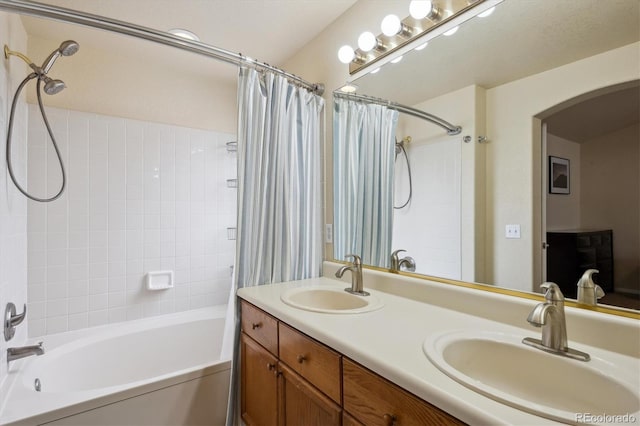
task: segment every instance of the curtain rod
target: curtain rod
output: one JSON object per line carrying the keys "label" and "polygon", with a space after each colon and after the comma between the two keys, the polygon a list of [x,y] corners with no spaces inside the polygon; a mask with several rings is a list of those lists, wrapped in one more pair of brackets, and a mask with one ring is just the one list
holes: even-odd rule
{"label": "curtain rod", "polygon": [[0,10],[33,16],[41,18],[47,18],[67,23],[72,23],[131,36],[202,55],[231,64],[239,66],[244,65],[273,72],[280,75],[318,95],[322,95],[324,91],[324,85],[320,83],[311,83],[293,74],[243,55],[203,43],[182,38],[166,32],[106,17],[55,6],[24,0],[0,0]]}
{"label": "curtain rod", "polygon": [[348,99],[358,100],[369,103],[382,105],[394,110],[419,118],[423,119],[439,126],[447,130],[447,134],[452,136],[460,134],[463,127],[454,125],[436,116],[414,108],[391,101],[379,98],[351,93],[346,93],[338,91],[333,92],[334,97],[338,97]]}

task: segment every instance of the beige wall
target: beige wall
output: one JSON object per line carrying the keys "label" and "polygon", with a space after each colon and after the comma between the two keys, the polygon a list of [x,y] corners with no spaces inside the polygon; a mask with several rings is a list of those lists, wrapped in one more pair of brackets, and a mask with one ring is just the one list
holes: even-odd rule
{"label": "beige wall", "polygon": [[547,134],[547,155],[568,159],[570,163],[570,194],[551,194],[545,187],[546,199],[546,225],[547,231],[576,229],[581,227],[581,221],[580,217],[581,209],[581,153],[580,144],[551,134]]}
{"label": "beige wall", "polygon": [[581,145],[582,159],[584,165],[582,176],[582,228],[613,229],[614,277],[616,291],[629,291],[640,294],[640,229],[639,225],[640,207],[640,200],[637,189],[640,185],[640,125],[636,124],[607,135],[587,141]]}
{"label": "beige wall", "polygon": [[[44,96],[45,105],[73,110],[134,119],[230,133],[236,133],[237,112],[236,103],[236,85],[209,78],[205,74],[187,74],[180,62],[180,56],[175,48],[165,47],[166,54],[176,56],[174,63],[160,65],[112,51],[99,51],[88,42],[79,37],[80,50],[74,56],[60,58],[49,73],[52,78],[62,79],[69,87],[55,96]],[[28,56],[39,65],[63,39],[70,37],[62,34],[60,40],[48,40],[32,36],[28,39]],[[32,87],[28,92],[28,103],[35,103],[35,91]],[[228,71],[233,74],[237,72],[232,65]],[[126,43],[129,39],[122,36],[122,42]]]}
{"label": "beige wall", "polygon": [[[584,93],[608,86],[637,79],[640,74],[640,43],[635,43],[494,88],[487,91],[487,132],[491,141],[487,146],[487,278],[498,285],[531,291],[531,283],[535,289],[541,278],[541,246],[540,199],[541,165],[540,122],[536,117],[548,109]],[[504,237],[504,226],[511,223],[521,223],[521,239],[507,241]]]}

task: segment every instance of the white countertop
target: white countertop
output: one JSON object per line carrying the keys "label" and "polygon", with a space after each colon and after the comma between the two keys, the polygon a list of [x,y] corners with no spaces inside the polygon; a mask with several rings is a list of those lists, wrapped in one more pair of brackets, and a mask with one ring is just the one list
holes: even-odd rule
{"label": "white countertop", "polygon": [[[346,287],[344,282],[327,278],[320,278],[239,289],[238,296],[332,348],[461,420],[472,425],[496,424],[525,425],[558,424],[553,421],[513,408],[472,391],[447,376],[429,361],[422,349],[424,341],[433,334],[461,329],[470,330],[497,331],[521,336],[540,337],[540,330],[529,326],[526,321],[526,316],[514,319],[513,323],[497,321],[397,295],[368,286],[365,272],[365,289],[383,300],[385,305],[377,311],[355,314],[337,314],[317,313],[294,308],[282,302],[280,296],[283,291],[295,287],[314,285],[323,285],[340,288]],[[601,356],[607,357],[608,351],[574,342],[569,334],[570,347]],[[622,357],[634,364],[635,358],[615,353],[615,357]],[[509,296],[493,295],[496,300]],[[524,301],[532,307],[538,302]],[[522,327],[513,326],[517,321],[522,322]],[[455,295],[456,288],[448,289]]]}

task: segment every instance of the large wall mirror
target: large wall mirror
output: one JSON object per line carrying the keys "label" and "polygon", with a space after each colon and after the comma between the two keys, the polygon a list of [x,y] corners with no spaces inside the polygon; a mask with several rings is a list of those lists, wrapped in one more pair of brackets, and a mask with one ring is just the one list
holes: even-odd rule
{"label": "large wall mirror", "polygon": [[[354,148],[338,144],[337,137],[360,137],[373,131],[366,120],[358,120],[362,128],[340,133],[334,126],[334,259],[343,261],[345,254],[357,251],[372,265],[389,269],[393,250],[402,249],[415,261],[415,273],[507,288],[525,292],[537,292],[543,280],[559,281],[567,298],[575,297],[578,274],[587,269],[598,269],[595,279],[607,293],[600,303],[640,310],[640,2],[633,0],[560,0],[555,2],[504,0],[489,17],[467,20],[454,35],[434,38],[424,49],[406,54],[400,63],[387,63],[379,71],[356,79],[357,94],[386,99],[431,113],[462,127],[462,133],[453,136],[431,123],[402,113],[385,111],[371,112],[370,122],[386,121],[381,134],[395,128],[389,143],[360,150],[359,156],[376,155],[374,165],[353,167]],[[334,125],[349,103],[342,98],[334,97]],[[381,211],[378,206],[390,199],[395,209]],[[361,194],[358,190],[373,190],[375,194]],[[351,103],[362,108],[363,103],[352,99]],[[341,126],[349,126],[349,119],[343,119]],[[354,192],[344,194],[347,186]],[[344,177],[351,172],[353,181]]]}

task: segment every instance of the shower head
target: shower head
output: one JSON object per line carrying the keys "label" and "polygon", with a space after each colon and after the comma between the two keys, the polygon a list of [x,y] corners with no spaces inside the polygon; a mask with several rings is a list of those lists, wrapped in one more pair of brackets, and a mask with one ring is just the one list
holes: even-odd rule
{"label": "shower head", "polygon": [[51,68],[59,56],[70,56],[76,53],[79,49],[79,44],[71,39],[66,41],[62,42],[59,48],[52,52],[49,56],[44,62],[41,68],[44,74],[48,73]]}
{"label": "shower head", "polygon": [[49,95],[54,95],[62,91],[66,87],[65,83],[61,80],[55,80],[45,76],[41,79],[44,81],[44,92]]}
{"label": "shower head", "polygon": [[76,53],[79,49],[79,44],[76,42],[72,40],[68,40],[61,43],[61,44],[59,48],[60,53],[64,56],[70,56]]}

